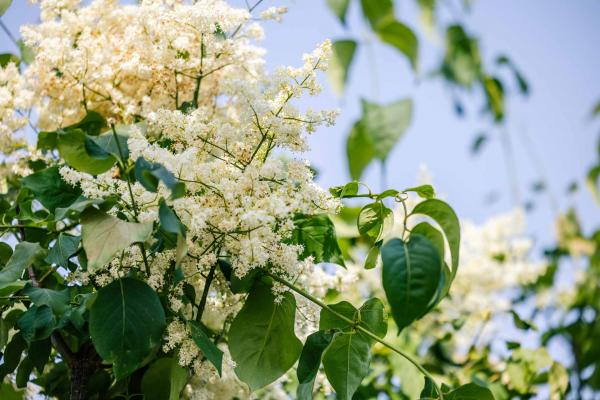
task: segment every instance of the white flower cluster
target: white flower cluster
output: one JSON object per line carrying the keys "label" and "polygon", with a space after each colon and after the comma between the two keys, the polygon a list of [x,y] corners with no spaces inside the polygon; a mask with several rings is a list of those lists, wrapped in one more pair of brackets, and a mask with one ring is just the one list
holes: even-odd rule
{"label": "white flower cluster", "polygon": [[[289,277],[299,278],[305,288],[324,277],[309,260],[299,261],[301,246],[286,243],[294,226],[293,215],[335,212],[340,203],[313,182],[313,174],[307,162],[294,158],[293,153],[307,150],[306,137],[320,125],[333,123],[337,112],[296,109],[294,104],[301,96],[318,94],[317,72],[325,70],[332,43],[327,41],[305,56],[301,67],[282,67],[269,74],[264,67],[264,51],[254,43],[264,35],[259,24],[248,24],[250,12],[232,7],[222,0],[142,0],[136,5],[123,5],[114,0],[94,0],[84,7],[74,0],[40,0],[42,23],[22,28],[22,36],[37,56],[20,77],[13,65],[14,73],[3,73],[10,78],[9,93],[0,95],[0,109],[15,110],[13,87],[26,83],[30,109],[38,116],[37,129],[54,130],[78,122],[90,111],[98,112],[119,129],[127,129],[130,159],[160,163],[186,185],[185,195],[172,201],[169,189],[161,184],[157,194],[134,182],[131,189],[137,208],[134,214],[127,181],[118,178],[117,169],[94,176],[64,166],[59,170],[64,180],[81,188],[86,197],[94,199],[117,194],[127,206],[120,209],[142,222],[158,220],[159,199],[165,198],[186,227],[187,257],[178,261],[175,249],[148,255],[148,284],[157,290],[168,288],[171,311],[190,316],[193,310],[182,302],[184,282],[192,285],[200,298],[209,272],[219,257],[227,257],[239,278],[258,267],[267,267]],[[239,297],[232,294],[219,272],[212,284],[202,321],[219,330],[239,309]],[[126,269],[143,266],[141,250],[133,246],[104,268],[92,274],[76,272],[68,279],[105,285],[125,274]],[[176,321],[169,325],[165,350],[178,348],[181,363],[202,371],[201,353],[190,339],[186,326]],[[176,262],[185,279],[173,288],[165,278]],[[9,135],[23,126],[21,119],[10,124],[2,119],[2,129]],[[286,9],[276,8],[263,12],[262,19],[279,19]]]}
{"label": "white flower cluster", "polygon": [[19,148],[23,146],[25,142],[22,138],[15,137],[14,132],[18,131],[24,127],[28,122],[28,116],[25,114],[30,107],[33,97],[33,93],[25,88],[24,79],[20,74],[17,66],[14,62],[10,62],[3,68],[0,67],[0,152],[6,154],[10,154]]}

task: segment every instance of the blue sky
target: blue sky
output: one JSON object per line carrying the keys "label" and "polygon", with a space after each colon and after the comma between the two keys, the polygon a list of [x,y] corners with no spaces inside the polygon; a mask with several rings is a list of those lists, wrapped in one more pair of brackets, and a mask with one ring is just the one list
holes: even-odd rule
{"label": "blue sky", "polygon": [[[449,89],[438,79],[427,78],[442,56],[442,41],[438,38],[420,35],[420,75],[416,80],[407,62],[399,53],[373,41],[358,14],[358,1],[350,9],[349,30],[344,30],[326,7],[324,0],[264,0],[264,6],[281,5],[290,7],[283,24],[272,22],[266,24],[267,59],[270,66],[282,64],[299,65],[303,54],[325,39],[351,38],[374,43],[370,46],[361,45],[355,59],[346,95],[339,100],[326,83],[322,96],[302,102],[315,109],[340,107],[342,113],[335,127],[321,129],[310,138],[311,151],[307,156],[320,171],[320,183],[325,186],[340,185],[349,180],[345,157],[345,139],[353,122],[360,116],[360,97],[383,103],[411,96],[415,101],[414,121],[391,155],[387,167],[387,182],[389,187],[402,188],[415,185],[420,165],[427,165],[433,176],[437,190],[455,207],[460,217],[480,222],[491,215],[511,209],[515,204],[500,138],[502,134],[508,135],[514,155],[512,166],[516,172],[520,201],[535,199],[536,207],[529,215],[529,230],[543,244],[553,239],[553,211],[547,194],[533,196],[529,188],[533,181],[545,178],[560,210],[576,204],[587,231],[600,225],[600,214],[583,183],[584,174],[595,159],[600,126],[590,119],[590,110],[600,97],[600,60],[596,46],[600,31],[597,18],[600,14],[600,2],[592,0],[563,1],[559,0],[495,0],[475,1],[471,12],[466,15],[459,10],[457,0],[447,0],[441,16],[446,20],[456,15],[480,37],[484,61],[490,65],[497,54],[508,53],[529,81],[532,93],[525,99],[513,95],[508,105],[508,119],[504,130],[492,126],[479,112],[483,101],[479,95],[463,96],[468,114],[461,119],[454,113]],[[2,20],[17,33],[19,24],[36,22],[38,9],[23,0],[14,0],[14,4]],[[412,1],[396,1],[398,18],[416,28],[420,19]],[[468,147],[479,132],[487,132],[492,137],[479,156],[472,157]],[[380,168],[374,164],[362,179],[375,188],[380,188]],[[566,188],[573,179],[580,183],[580,191],[574,196],[566,196]],[[0,38],[0,51],[15,51],[3,34]],[[517,91],[512,81],[508,79],[510,92]],[[234,4],[244,5],[244,1],[234,0]],[[491,205],[489,197],[498,197]]]}

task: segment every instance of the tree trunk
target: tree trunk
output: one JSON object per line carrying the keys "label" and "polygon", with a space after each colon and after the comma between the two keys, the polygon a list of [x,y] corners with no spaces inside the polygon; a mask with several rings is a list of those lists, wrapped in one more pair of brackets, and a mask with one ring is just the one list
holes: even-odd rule
{"label": "tree trunk", "polygon": [[71,383],[70,400],[84,400],[88,398],[88,384],[91,378],[98,369],[100,365],[101,360],[94,348],[93,345],[87,345],[81,349],[78,353],[74,354],[70,367],[71,371]]}

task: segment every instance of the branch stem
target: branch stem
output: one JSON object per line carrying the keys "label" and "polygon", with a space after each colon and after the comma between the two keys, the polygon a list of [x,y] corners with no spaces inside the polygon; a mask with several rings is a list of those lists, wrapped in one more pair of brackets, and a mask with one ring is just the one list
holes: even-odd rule
{"label": "branch stem", "polygon": [[326,310],[340,319],[354,326],[357,330],[366,335],[373,340],[381,344],[404,358],[416,367],[421,373],[432,381],[440,400],[444,399],[442,391],[430,373],[423,367],[411,356],[399,349],[395,347],[383,339],[379,337],[361,325],[356,325],[355,321],[339,313],[319,299],[313,296],[309,293],[298,287],[278,276],[267,271],[265,271],[266,274],[275,280],[280,283]]}

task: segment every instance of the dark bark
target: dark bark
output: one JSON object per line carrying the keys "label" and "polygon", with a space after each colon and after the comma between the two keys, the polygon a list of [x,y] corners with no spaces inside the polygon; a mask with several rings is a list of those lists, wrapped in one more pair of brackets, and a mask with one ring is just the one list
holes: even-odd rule
{"label": "dark bark", "polygon": [[84,400],[88,398],[88,385],[91,378],[97,371],[99,369],[101,361],[92,344],[84,346],[79,352],[75,353],[70,363],[71,379],[71,387],[70,400]]}

